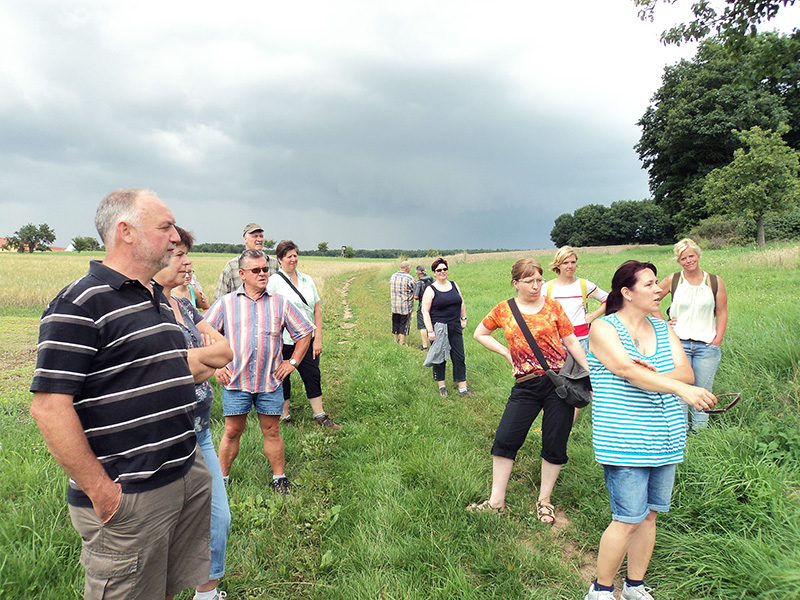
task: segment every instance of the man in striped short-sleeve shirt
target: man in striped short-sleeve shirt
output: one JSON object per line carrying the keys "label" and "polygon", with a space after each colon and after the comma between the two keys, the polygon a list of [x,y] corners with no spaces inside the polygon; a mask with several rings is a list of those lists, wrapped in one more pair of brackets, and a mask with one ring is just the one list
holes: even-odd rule
{"label": "man in striped short-sleeve shirt", "polygon": [[[218,298],[205,314],[206,321],[229,339],[235,357],[229,365],[216,371],[217,380],[223,387],[223,410],[225,417],[225,431],[219,446],[219,459],[222,472],[227,481],[232,464],[239,452],[239,440],[244,431],[248,414],[255,407],[264,439],[264,451],[273,472],[272,488],[283,495],[289,492],[289,482],[284,473],[284,446],[279,427],[280,417],[283,411],[283,395],[282,382],[302,360],[310,343],[315,325],[283,295],[266,293],[269,269],[266,255],[261,250],[247,249],[239,258],[239,275],[243,283],[236,291]],[[288,361],[282,361],[282,337],[284,328],[296,343],[294,352]]]}
{"label": "man in striped short-sleeve shirt", "polygon": [[40,328],[37,364],[31,389],[34,394],[31,409],[50,451],[70,478],[67,496],[71,518],[83,541],[81,561],[86,570],[85,597],[152,599],[166,597],[209,580],[210,474],[197,450],[193,423],[195,398],[194,381],[188,365],[186,343],[160,287],[151,277],[168,263],[179,239],[170,210],[151,192],[140,190],[118,190],[104,199],[97,210],[96,226],[108,250],[103,262],[92,262],[87,276],[65,287],[45,310]]}

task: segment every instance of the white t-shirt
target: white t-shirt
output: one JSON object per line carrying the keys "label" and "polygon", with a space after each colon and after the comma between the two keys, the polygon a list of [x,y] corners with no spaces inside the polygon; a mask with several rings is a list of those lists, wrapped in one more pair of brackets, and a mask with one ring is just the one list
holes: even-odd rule
{"label": "white t-shirt", "polygon": [[[559,301],[574,327],[576,336],[579,340],[587,338],[589,334],[589,327],[586,320],[586,311],[584,306],[580,279],[576,279],[573,283],[563,286],[554,281],[545,283],[543,287],[543,293]],[[586,280],[587,298],[591,297],[600,302],[606,302],[608,294],[591,281]]]}

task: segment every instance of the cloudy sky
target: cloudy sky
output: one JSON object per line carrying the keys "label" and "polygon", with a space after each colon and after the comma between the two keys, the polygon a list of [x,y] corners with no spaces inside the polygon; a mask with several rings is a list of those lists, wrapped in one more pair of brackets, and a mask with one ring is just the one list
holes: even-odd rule
{"label": "cloudy sky", "polygon": [[94,235],[93,218],[98,201],[118,186],[153,188],[173,210],[180,224],[194,231],[200,242],[240,242],[243,224],[256,220],[274,240],[290,238],[309,250],[322,241],[359,248],[549,248],[554,217],[583,205],[649,197],[646,178],[633,147],[641,134],[636,124],[660,84],[663,66],[694,55],[694,46],[664,48],[657,36],[678,17],[663,7],[655,24],[639,22],[632,0],[574,0],[562,3],[515,0],[334,0],[191,2],[180,0],[131,2],[39,0],[32,2],[0,0],[0,237],[27,223],[50,223],[63,247],[75,236]]}

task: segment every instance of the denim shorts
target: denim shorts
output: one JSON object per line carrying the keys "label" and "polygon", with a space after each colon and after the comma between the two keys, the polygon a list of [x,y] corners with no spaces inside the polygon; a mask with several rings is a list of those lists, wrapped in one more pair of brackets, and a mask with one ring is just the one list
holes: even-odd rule
{"label": "denim shorts", "polygon": [[606,485],[608,489],[613,521],[634,524],[643,522],[650,511],[661,512],[669,512],[677,464],[671,464],[658,467],[639,467],[603,465]]}
{"label": "denim shorts", "polygon": [[273,416],[282,414],[284,401],[282,385],[271,392],[252,393],[247,391],[222,389],[222,396],[223,412],[224,416],[233,416],[249,414],[254,405],[258,414]]}

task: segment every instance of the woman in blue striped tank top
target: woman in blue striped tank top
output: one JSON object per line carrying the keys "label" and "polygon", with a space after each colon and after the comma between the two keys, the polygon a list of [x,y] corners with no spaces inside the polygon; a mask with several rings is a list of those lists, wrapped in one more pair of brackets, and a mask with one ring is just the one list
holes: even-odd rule
{"label": "woman in blue striped tank top", "polygon": [[614,578],[627,554],[627,572],[621,596],[623,600],[654,600],[644,582],[656,539],[656,514],[669,511],[676,464],[682,461],[686,435],[678,397],[699,410],[709,409],[717,403],[710,391],[692,385],[694,375],[678,338],[665,321],[649,316],[658,309],[661,293],[653,264],[627,260],[615,273],[606,307],[606,316],[594,321],[590,334],[588,359],[593,390],[592,417],[595,457],[603,466],[612,512],[612,521],[602,536],[598,556],[597,576],[584,600],[613,600]]}

